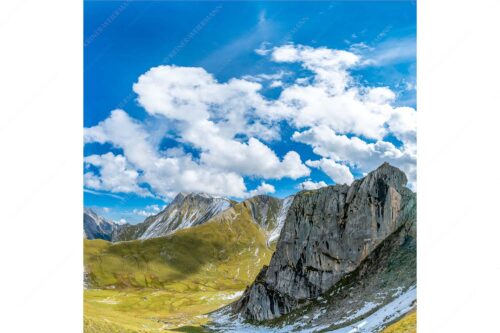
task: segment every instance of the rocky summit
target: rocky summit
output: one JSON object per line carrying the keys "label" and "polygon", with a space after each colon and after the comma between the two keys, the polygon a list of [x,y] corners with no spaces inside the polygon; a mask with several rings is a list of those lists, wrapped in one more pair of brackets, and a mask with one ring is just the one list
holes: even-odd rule
{"label": "rocky summit", "polygon": [[139,239],[145,239],[159,237],[167,235],[179,229],[183,229],[204,223],[214,216],[223,211],[231,206],[231,201],[225,198],[213,196],[202,193],[191,193],[189,194],[179,193],[176,197],[166,209],[155,216],[152,223],[144,232]]}
{"label": "rocky summit", "polygon": [[203,193],[179,193],[166,208],[157,214],[149,217],[143,222],[135,225],[131,225],[121,228],[114,234],[113,241],[119,241],[139,239],[147,239],[165,236],[179,230],[195,226],[206,222],[221,212],[227,209],[233,205],[232,201],[223,197],[213,196]]}
{"label": "rocky summit", "polygon": [[84,232],[84,239],[102,239],[110,241],[114,232],[121,226],[102,217],[97,214],[90,208],[85,208],[83,216]]}
{"label": "rocky summit", "polygon": [[350,186],[338,185],[326,187],[316,190],[299,192],[294,198],[288,210],[282,231],[279,237],[276,250],[268,266],[263,268],[252,285],[247,288],[241,298],[232,305],[232,311],[251,321],[262,321],[280,317],[323,295],[349,274],[357,270],[376,249],[391,236],[404,230],[414,228],[416,216],[416,194],[406,187],[407,177],[401,170],[385,163],[363,178],[355,181]]}

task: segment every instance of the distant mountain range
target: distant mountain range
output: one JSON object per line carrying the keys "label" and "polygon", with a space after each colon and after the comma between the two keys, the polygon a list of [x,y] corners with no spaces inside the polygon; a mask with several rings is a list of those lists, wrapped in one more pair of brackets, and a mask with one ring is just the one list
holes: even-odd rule
{"label": "distant mountain range", "polygon": [[179,230],[199,225],[205,223],[223,213],[220,219],[234,214],[234,208],[237,204],[247,211],[251,221],[257,224],[266,231],[266,236],[269,242],[276,241],[282,228],[289,207],[293,199],[293,196],[281,199],[266,195],[260,195],[247,199],[240,203],[226,198],[202,193],[179,193],[166,208],[157,214],[146,218],[143,222],[133,225],[128,224],[120,225],[99,216],[89,208],[84,210],[84,224],[86,239],[102,239],[115,242],[120,241],[126,241],[138,239],[142,240],[161,237],[171,234]]}
{"label": "distant mountain range", "polygon": [[108,220],[96,214],[93,210],[89,208],[85,208],[83,216],[84,234],[84,238],[89,239],[102,239],[106,240],[111,241],[113,237],[113,233],[123,226],[113,221]]}

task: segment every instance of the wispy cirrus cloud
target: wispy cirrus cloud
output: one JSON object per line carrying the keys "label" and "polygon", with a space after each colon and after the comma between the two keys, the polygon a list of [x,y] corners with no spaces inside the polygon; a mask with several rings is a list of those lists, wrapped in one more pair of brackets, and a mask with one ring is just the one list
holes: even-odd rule
{"label": "wispy cirrus cloud", "polygon": [[360,64],[367,66],[382,66],[391,64],[395,64],[403,62],[414,61],[416,57],[416,41],[415,37],[409,37],[402,39],[392,39],[381,43],[373,47],[371,47],[365,44],[356,44],[350,47],[364,58],[363,62]]}
{"label": "wispy cirrus cloud", "polygon": [[[84,192],[85,192],[100,196],[109,196],[120,200],[124,200],[124,198],[122,196],[106,192],[101,192],[92,190],[88,188],[84,188]],[[84,186],[86,186],[85,183]]]}

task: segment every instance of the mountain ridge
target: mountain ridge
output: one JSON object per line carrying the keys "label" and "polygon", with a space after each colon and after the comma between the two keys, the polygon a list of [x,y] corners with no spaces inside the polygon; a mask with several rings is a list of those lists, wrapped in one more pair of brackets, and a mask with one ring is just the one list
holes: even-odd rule
{"label": "mountain ridge", "polygon": [[204,193],[194,192],[189,193],[179,192],[175,198],[161,211],[154,215],[147,217],[143,222],[121,228],[114,234],[113,241],[126,241],[138,239],[147,239],[165,236],[179,230],[204,223],[217,214],[233,205],[233,201],[229,199]]}
{"label": "mountain ridge", "polygon": [[128,224],[118,226],[112,230],[111,236],[104,239],[115,242],[162,237],[183,229],[188,228],[205,223],[225,213],[221,218],[227,219],[233,213],[232,209],[239,204],[248,210],[251,220],[267,231],[268,242],[276,242],[285,220],[287,211],[293,199],[293,195],[282,199],[267,195],[257,195],[239,202],[224,197],[195,192],[190,193],[180,192],[163,210],[156,214],[148,217],[142,222],[134,225]]}

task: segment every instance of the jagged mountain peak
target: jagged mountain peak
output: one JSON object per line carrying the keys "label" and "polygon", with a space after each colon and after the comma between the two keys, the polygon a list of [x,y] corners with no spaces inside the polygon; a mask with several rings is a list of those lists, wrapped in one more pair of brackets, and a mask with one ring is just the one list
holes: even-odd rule
{"label": "jagged mountain peak", "polygon": [[84,207],[84,214],[90,215],[91,216],[97,219],[103,219],[102,217],[97,214],[94,210],[88,207]]}
{"label": "jagged mountain peak", "polygon": [[146,230],[140,235],[139,239],[145,239],[159,237],[167,235],[175,231],[204,223],[214,216],[228,208],[233,204],[229,199],[200,192],[192,192],[190,193],[180,192],[165,209],[153,216],[147,218],[144,223],[148,225]]}
{"label": "jagged mountain peak", "polygon": [[88,239],[98,239],[111,240],[113,232],[120,226],[113,221],[105,219],[105,218],[99,215],[90,208],[84,206],[84,212],[83,216],[84,222],[84,237]]}
{"label": "jagged mountain peak", "polygon": [[88,207],[84,207],[84,217],[86,216],[94,220],[94,222],[96,225],[100,225],[106,223],[113,223],[113,221],[105,219],[105,218],[99,215],[92,209]]}
{"label": "jagged mountain peak", "polygon": [[92,208],[86,207],[84,207],[84,215],[86,214],[94,219],[95,219],[98,224],[107,223],[118,225],[124,225],[128,223],[124,222],[121,222],[106,218],[102,216],[95,212]]}
{"label": "jagged mountain peak", "polygon": [[375,182],[382,182],[397,189],[404,187],[407,185],[408,180],[406,175],[403,171],[385,161],[384,163],[374,170],[369,173],[365,177],[360,180],[362,184],[366,187],[373,187]]}
{"label": "jagged mountain peak", "polygon": [[171,202],[171,203],[178,202],[179,202],[185,199],[189,194],[190,193],[183,192],[179,192],[174,198]]}
{"label": "jagged mountain peak", "polygon": [[184,193],[185,192],[181,193],[185,196],[184,198],[203,199],[209,199],[207,200],[216,199],[220,199],[229,200],[223,196],[215,195],[203,192],[196,192]]}
{"label": "jagged mountain peak", "polygon": [[139,239],[146,239],[160,237],[168,235],[178,230],[201,224],[206,222],[211,218],[234,204],[232,200],[223,197],[201,192],[179,192],[169,204],[161,211],[155,215],[147,217],[143,222],[135,225],[129,225],[117,231],[113,239],[115,241],[121,241]]}
{"label": "jagged mountain peak", "polygon": [[174,198],[171,202],[172,203],[177,203],[187,199],[197,200],[195,199],[202,200],[221,199],[230,200],[225,197],[208,193],[204,192],[179,192]]}

